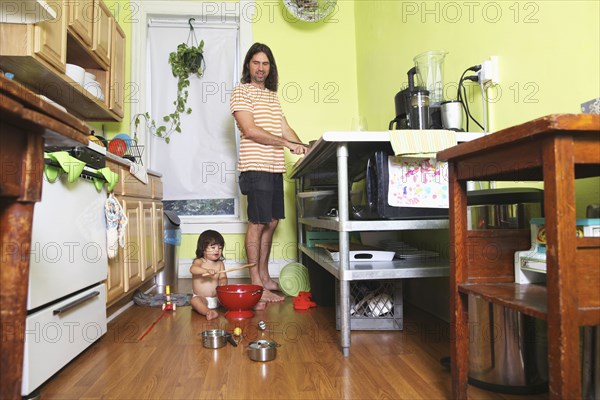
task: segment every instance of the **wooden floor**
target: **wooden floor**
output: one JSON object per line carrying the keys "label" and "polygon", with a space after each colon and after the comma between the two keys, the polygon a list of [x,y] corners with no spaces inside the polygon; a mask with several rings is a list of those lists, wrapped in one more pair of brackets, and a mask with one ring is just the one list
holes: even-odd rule
{"label": "wooden floor", "polygon": [[[180,307],[174,312],[167,312],[142,340],[137,340],[161,314],[161,309],[133,306],[109,323],[108,333],[40,388],[43,399],[259,399],[451,399],[450,372],[440,365],[440,358],[449,354],[448,324],[409,306],[405,310],[405,329],[401,331],[352,331],[350,357],[342,357],[334,321],[336,311],[331,307],[318,307],[305,311],[294,311],[291,297],[284,302],[270,305],[250,319],[238,321],[228,320],[221,316],[218,320],[208,322],[189,307]],[[204,330],[216,328],[232,329],[241,326],[245,337],[238,347],[228,346],[215,350],[203,348],[199,334]],[[280,343],[276,359],[266,363],[254,362],[247,357],[246,344],[258,338],[270,338]],[[469,399],[518,399],[523,397],[496,394],[470,386]],[[271,329],[283,330],[284,334],[259,332],[256,326],[259,320],[264,320]],[[179,292],[186,292],[190,280],[180,280]],[[547,396],[530,396],[522,398],[543,399]]]}

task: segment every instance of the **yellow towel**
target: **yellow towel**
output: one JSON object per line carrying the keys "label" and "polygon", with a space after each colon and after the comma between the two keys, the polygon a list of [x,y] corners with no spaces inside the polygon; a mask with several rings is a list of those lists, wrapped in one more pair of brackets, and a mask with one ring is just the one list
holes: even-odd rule
{"label": "yellow towel", "polygon": [[394,130],[390,132],[390,141],[395,154],[404,157],[434,158],[437,152],[456,145],[457,141],[456,136],[454,131],[444,130]]}

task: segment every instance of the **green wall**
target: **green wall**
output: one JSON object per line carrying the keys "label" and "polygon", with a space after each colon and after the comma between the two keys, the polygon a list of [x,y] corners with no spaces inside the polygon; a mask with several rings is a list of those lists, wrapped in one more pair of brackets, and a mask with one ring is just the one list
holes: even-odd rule
{"label": "green wall", "polygon": [[[370,130],[387,130],[388,122],[395,116],[393,97],[406,83],[406,72],[413,64],[412,57],[425,51],[442,49],[449,52],[445,60],[445,93],[452,97],[462,70],[494,55],[499,57],[499,85],[487,91],[493,102],[490,108],[490,130],[494,131],[551,113],[577,113],[581,102],[600,96],[600,22],[600,1],[487,1],[477,2],[374,0],[339,0],[334,14],[319,23],[298,22],[283,9],[282,1],[256,0],[257,13],[253,20],[253,39],[268,44],[274,52],[280,72],[280,96],[287,119],[303,141],[318,139],[326,130],[349,130],[353,116],[360,114],[366,116]],[[294,214],[293,182],[286,181],[286,206],[289,217],[282,222],[275,236],[278,246],[271,257],[288,258],[279,250],[296,241]],[[586,204],[600,201],[600,186],[597,179],[578,183],[578,215],[582,216]],[[242,258],[243,235],[227,235],[228,259]],[[130,111],[127,103],[123,122],[105,124],[109,137],[118,132],[129,132]],[[193,258],[197,235],[185,235],[179,257]],[[480,93],[474,88],[472,101],[475,116],[481,120]],[[124,13],[116,13],[127,36],[131,38],[131,25],[123,21]],[[123,1],[107,0],[110,10],[123,10]],[[129,81],[130,51],[125,64]],[[290,165],[298,158],[288,154],[287,159]]]}
{"label": "green wall", "polygon": [[[600,22],[600,1],[493,1],[471,2],[440,1],[430,2],[373,0],[356,2],[356,40],[359,99],[359,110],[368,117],[373,129],[386,129],[389,121],[395,116],[393,97],[406,81],[406,71],[413,66],[413,56],[429,50],[446,50],[444,82],[450,98],[455,96],[455,88],[461,74],[467,67],[478,64],[494,55],[499,57],[499,87],[488,91],[492,101],[490,122],[491,132],[551,113],[578,113],[580,104],[600,95]],[[480,102],[480,95],[475,92],[475,106]]]}
{"label": "green wall", "polygon": [[[491,101],[489,127],[492,132],[552,113],[579,113],[581,103],[600,96],[600,1],[483,1],[479,2],[355,0],[357,69],[360,113],[366,115],[371,130],[386,130],[389,122],[395,116],[394,95],[407,83],[406,72],[414,65],[413,57],[425,51],[434,50],[449,51],[445,59],[444,83],[447,99],[454,99],[459,78],[466,68],[478,64],[492,56],[499,56],[499,84],[486,92]],[[600,185],[598,179],[589,179],[578,182],[577,214],[583,218],[587,203],[600,202]],[[482,122],[481,93],[478,87],[470,86],[475,117]]]}

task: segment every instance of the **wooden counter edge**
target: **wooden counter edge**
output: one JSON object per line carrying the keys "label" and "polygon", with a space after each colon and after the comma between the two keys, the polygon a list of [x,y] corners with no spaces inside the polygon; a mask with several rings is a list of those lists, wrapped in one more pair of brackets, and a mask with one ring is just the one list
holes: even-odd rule
{"label": "wooden counter edge", "polygon": [[40,95],[35,93],[23,85],[7,78],[0,73],[0,92],[6,96],[14,99],[22,104],[24,108],[29,108],[44,114],[65,124],[85,135],[91,134],[91,128],[85,123],[78,118],[62,110],[50,103],[44,100]]}
{"label": "wooden counter edge", "polygon": [[449,161],[469,154],[474,152],[512,143],[518,140],[526,140],[536,136],[558,131],[572,132],[591,133],[600,131],[600,115],[590,114],[552,114],[543,117],[501,130],[487,136],[457,145],[441,151],[437,153],[436,157],[438,161]]}

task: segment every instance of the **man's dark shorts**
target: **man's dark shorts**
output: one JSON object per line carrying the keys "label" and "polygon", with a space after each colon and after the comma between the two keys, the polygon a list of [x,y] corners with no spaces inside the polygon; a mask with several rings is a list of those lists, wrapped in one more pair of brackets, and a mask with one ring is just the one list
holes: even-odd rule
{"label": "man's dark shorts", "polygon": [[283,182],[283,174],[257,171],[247,171],[241,173],[239,179],[239,186],[242,194],[246,195],[248,204],[247,211],[249,223],[265,224],[269,223],[274,219],[278,220],[285,218],[284,205]]}

